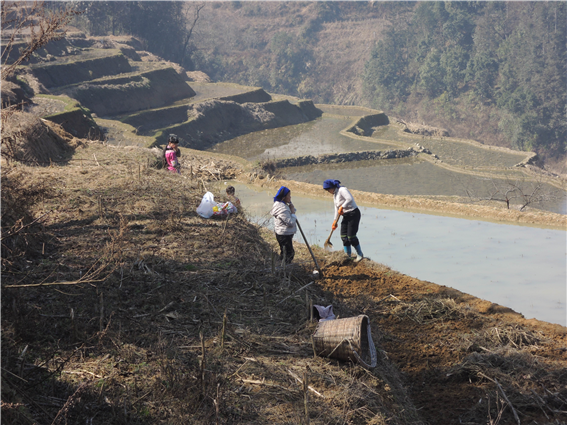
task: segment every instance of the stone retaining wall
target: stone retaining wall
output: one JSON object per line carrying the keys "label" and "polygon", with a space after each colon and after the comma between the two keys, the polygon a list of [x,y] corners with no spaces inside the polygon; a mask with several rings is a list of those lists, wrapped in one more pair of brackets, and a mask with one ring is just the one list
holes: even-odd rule
{"label": "stone retaining wall", "polygon": [[281,168],[319,164],[327,164],[349,162],[368,160],[377,160],[403,158],[412,156],[416,156],[419,152],[430,153],[411,147],[408,149],[403,150],[371,151],[353,152],[333,154],[327,154],[315,156],[310,155],[291,158],[277,159],[273,161],[277,168]]}

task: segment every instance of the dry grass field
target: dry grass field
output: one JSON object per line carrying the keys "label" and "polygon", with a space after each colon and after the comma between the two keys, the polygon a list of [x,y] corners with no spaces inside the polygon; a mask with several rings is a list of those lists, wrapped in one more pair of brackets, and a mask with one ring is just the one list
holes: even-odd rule
{"label": "dry grass field", "polygon": [[[30,162],[2,163],[2,418],[7,423],[158,423],[233,424],[238,423],[325,424],[516,423],[516,415],[524,424],[563,423],[567,407],[566,328],[526,319],[510,310],[428,282],[419,281],[369,261],[354,265],[337,253],[315,250],[324,278],[313,282],[313,263],[305,245],[298,244],[296,265],[282,269],[275,254],[277,245],[273,234],[248,222],[245,211],[226,217],[203,219],[195,212],[206,189],[222,200],[223,180],[245,176],[246,167],[229,159],[183,150],[183,173],[177,176],[159,168],[159,159],[149,148],[117,147],[72,138],[62,133],[53,138],[63,146],[58,159],[28,147],[17,133]],[[370,371],[352,363],[314,356],[310,338],[318,324],[310,320],[309,304],[332,305],[340,318],[368,314],[378,353],[378,366]]]}

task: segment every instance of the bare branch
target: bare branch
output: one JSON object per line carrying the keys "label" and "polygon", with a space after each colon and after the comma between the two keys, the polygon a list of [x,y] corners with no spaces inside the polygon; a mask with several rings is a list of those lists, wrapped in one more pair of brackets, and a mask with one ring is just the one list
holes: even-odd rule
{"label": "bare branch", "polygon": [[[63,9],[52,11],[47,9],[43,1],[34,1],[31,6],[26,2],[14,2],[1,2],[1,15],[3,32],[10,34],[10,38],[3,51],[1,58],[2,62],[1,77],[5,79],[15,72],[16,68],[31,57],[33,53],[51,41],[63,38],[66,34],[65,28],[73,17],[82,13],[75,10],[68,4]],[[27,45],[19,54],[18,58],[8,65],[6,64],[18,38],[27,38]]]}
{"label": "bare branch", "polygon": [[[199,3],[194,6],[193,12],[194,18],[184,38],[183,46],[181,49],[181,54],[180,56],[183,63],[184,61],[185,55],[194,29],[196,25],[199,18],[200,11],[205,7],[205,3]],[[188,22],[189,18],[189,12],[186,8],[185,18]]]}

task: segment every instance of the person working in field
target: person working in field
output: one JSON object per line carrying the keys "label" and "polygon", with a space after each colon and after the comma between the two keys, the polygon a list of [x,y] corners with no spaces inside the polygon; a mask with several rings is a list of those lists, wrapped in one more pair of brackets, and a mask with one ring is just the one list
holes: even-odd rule
{"label": "person working in field", "polygon": [[285,258],[287,264],[291,263],[294,257],[295,253],[293,246],[293,237],[297,230],[295,208],[291,201],[291,192],[287,187],[282,186],[275,195],[274,200],[274,204],[270,212],[274,219],[274,229],[280,248],[280,254],[281,258]]}
{"label": "person working in field", "polygon": [[340,234],[341,239],[343,243],[344,250],[348,257],[351,258],[351,247],[355,248],[357,254],[355,262],[359,262],[364,258],[357,235],[358,230],[361,217],[360,211],[355,202],[353,197],[347,188],[340,185],[340,181],[336,180],[326,179],[323,184],[324,189],[333,195],[334,201],[335,212],[333,224],[333,230],[335,230],[338,217],[342,215]]}
{"label": "person working in field", "polygon": [[180,166],[178,158],[182,155],[178,146],[179,145],[179,141],[178,137],[174,134],[170,134],[168,138],[168,143],[164,149],[163,153],[164,157],[165,164],[170,172],[176,173],[180,173]]}

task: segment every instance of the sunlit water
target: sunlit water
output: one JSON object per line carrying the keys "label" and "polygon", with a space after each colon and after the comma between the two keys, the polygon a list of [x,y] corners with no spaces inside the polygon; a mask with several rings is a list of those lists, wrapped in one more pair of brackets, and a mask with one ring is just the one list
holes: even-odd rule
{"label": "sunlit water", "polygon": [[342,116],[326,116],[315,120],[301,124],[260,131],[244,135],[215,145],[209,151],[239,156],[251,161],[258,160],[335,153],[394,149],[392,145],[385,143],[374,142],[370,139],[366,141],[345,136],[339,132],[354,122],[352,117]]}
{"label": "sunlit water", "polygon": [[[420,159],[366,161],[293,167],[281,170],[286,178],[304,182],[318,183],[328,178],[335,178],[347,183],[351,188],[370,192],[400,195],[455,196],[488,199],[495,195],[495,187],[501,191],[495,197],[503,199],[503,193],[514,184],[520,186],[525,194],[532,193],[535,183],[526,180],[524,175],[516,168],[506,168],[520,161],[525,155],[487,150],[463,143],[451,143],[441,140],[428,139],[428,143],[443,146],[440,151],[459,165],[463,165],[463,158],[477,158],[483,166],[500,164],[497,174],[503,178],[489,178],[451,171]],[[321,118],[302,124],[254,132],[215,145],[209,151],[239,156],[251,161],[310,155],[361,151],[399,149],[400,145],[388,144],[388,141],[398,142],[404,139],[408,147],[416,141],[403,136],[393,126],[388,126],[379,132],[384,139],[362,139],[345,136],[339,132],[356,122],[356,116],[324,114]],[[542,184],[540,189],[547,194],[545,202],[532,203],[530,207],[567,215],[567,193],[548,184]]]}
{"label": "sunlit water", "polygon": [[[539,183],[519,180],[514,178],[504,179],[488,178],[454,172],[434,165],[426,161],[412,158],[405,159],[382,161],[362,161],[338,164],[324,164],[301,167],[291,167],[281,170],[287,179],[318,184],[329,178],[337,179],[353,189],[369,192],[396,195],[457,196],[474,199],[490,199],[496,188],[503,190],[510,188],[512,183],[519,185],[526,194],[532,193]],[[541,189],[550,195],[545,201],[532,204],[529,206],[561,214],[567,214],[566,192],[547,184],[542,184]],[[504,199],[501,195],[495,199]]]}
{"label": "sunlit water", "polygon": [[[362,248],[366,256],[409,276],[454,288],[477,297],[511,308],[529,318],[533,318],[567,326],[566,307],[566,231],[523,226],[499,224],[483,221],[381,209],[361,206],[362,218],[359,233]],[[292,193],[292,199],[297,209],[298,219],[310,244],[322,246],[329,234],[333,215],[332,197],[317,199]],[[243,205],[255,221],[271,226],[269,211],[273,203],[273,193],[251,186],[234,184]],[[341,240],[335,231],[332,241],[336,249],[341,249]],[[294,239],[303,242],[299,231]]]}

